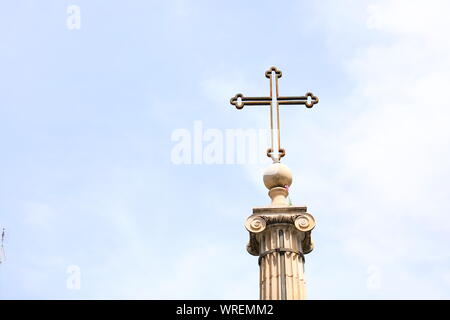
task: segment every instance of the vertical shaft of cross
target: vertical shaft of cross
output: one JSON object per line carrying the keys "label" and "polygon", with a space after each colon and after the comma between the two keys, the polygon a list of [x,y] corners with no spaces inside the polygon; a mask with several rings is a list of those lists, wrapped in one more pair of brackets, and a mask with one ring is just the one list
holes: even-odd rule
{"label": "vertical shaft of cross", "polygon": [[[274,163],[280,162],[281,155],[280,150],[281,146],[280,145],[280,125],[279,112],[278,95],[279,97],[278,90],[278,77],[274,70],[270,74],[270,95],[271,99],[270,106],[270,119],[271,151],[270,156]],[[273,90],[275,86],[275,94]]]}

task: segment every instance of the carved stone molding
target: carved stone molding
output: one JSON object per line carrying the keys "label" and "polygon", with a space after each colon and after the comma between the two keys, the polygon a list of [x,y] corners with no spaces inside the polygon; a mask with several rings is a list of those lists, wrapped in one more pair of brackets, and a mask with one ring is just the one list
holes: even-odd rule
{"label": "carved stone molding", "polygon": [[288,214],[297,214],[302,213],[307,211],[307,207],[305,206],[286,206],[282,207],[257,207],[253,208],[253,213],[254,215],[261,214],[281,214],[279,213]]}
{"label": "carved stone molding", "polygon": [[266,220],[261,216],[254,216],[252,215],[246,220],[245,225],[246,228],[249,232],[254,233],[259,233],[265,230],[266,226]]}
{"label": "carved stone molding", "polygon": [[304,232],[311,231],[315,226],[315,221],[313,217],[313,216],[308,213],[304,213],[296,217],[294,221],[294,224],[297,229]]}
{"label": "carved stone molding", "polygon": [[315,220],[313,216],[306,212],[306,207],[287,207],[279,208],[268,207],[264,208],[254,208],[252,215],[246,219],[245,226],[249,232],[250,238],[247,247],[247,251],[251,254],[257,256],[259,255],[260,236],[270,227],[275,227],[278,225],[290,225],[303,234],[301,244],[303,253],[306,254],[313,250],[313,243],[311,237],[311,231],[315,226]]}
{"label": "carved stone molding", "polygon": [[315,226],[315,221],[312,215],[305,212],[306,213],[294,214],[290,213],[268,214],[254,214],[246,219],[245,226],[248,231],[252,233],[259,233],[266,229],[267,226],[275,224],[291,224],[295,226],[298,230],[304,232],[312,230]]}

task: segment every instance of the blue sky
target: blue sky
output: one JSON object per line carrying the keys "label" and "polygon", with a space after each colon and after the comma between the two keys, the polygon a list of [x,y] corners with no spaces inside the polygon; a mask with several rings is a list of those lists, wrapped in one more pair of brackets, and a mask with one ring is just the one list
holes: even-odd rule
{"label": "blue sky", "polygon": [[[450,298],[450,199],[448,195],[450,172],[450,111],[446,97],[450,83],[450,47],[447,34],[449,4],[444,1],[282,1],[82,1],[13,1],[0,3],[0,227],[6,228],[5,250],[6,260],[0,266],[0,299],[107,299],[111,298],[164,299],[258,299],[258,261],[244,250],[249,236],[242,225],[252,208],[269,204],[261,174],[266,165],[176,165],[171,161],[172,133],[181,127],[192,132],[195,121],[201,121],[205,129],[258,129],[267,127],[268,109],[235,110],[228,102],[238,91],[250,95],[267,95],[268,84],[263,72],[273,65],[283,70],[279,92],[284,95],[300,95],[312,90],[321,100],[313,109],[290,107],[282,109],[282,143],[288,152],[283,162],[293,170],[294,181],[290,191],[293,204],[306,205],[318,224],[313,233],[316,249],[306,257],[306,275],[309,299],[373,299]],[[81,290],[67,289],[68,267],[74,265],[81,269]],[[80,7],[80,30],[70,30],[67,26],[69,4]]]}

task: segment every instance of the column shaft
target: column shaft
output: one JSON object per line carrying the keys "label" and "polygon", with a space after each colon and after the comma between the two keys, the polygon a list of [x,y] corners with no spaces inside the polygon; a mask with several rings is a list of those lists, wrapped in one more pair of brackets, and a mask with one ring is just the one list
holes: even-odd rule
{"label": "column shaft", "polygon": [[260,256],[259,260],[260,266],[260,299],[265,300],[284,300],[305,299],[306,297],[303,273],[303,257],[301,243],[303,236],[302,232],[298,231],[293,225],[281,224],[276,224],[269,227],[259,235],[260,251]]}

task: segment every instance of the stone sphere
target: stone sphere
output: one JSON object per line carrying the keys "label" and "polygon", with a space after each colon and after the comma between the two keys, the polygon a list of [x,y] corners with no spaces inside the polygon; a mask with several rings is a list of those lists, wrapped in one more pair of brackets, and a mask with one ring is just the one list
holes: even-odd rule
{"label": "stone sphere", "polygon": [[292,173],[290,169],[286,165],[279,163],[273,163],[265,170],[263,176],[263,180],[265,185],[269,190],[276,187],[281,187],[290,186],[292,183]]}

